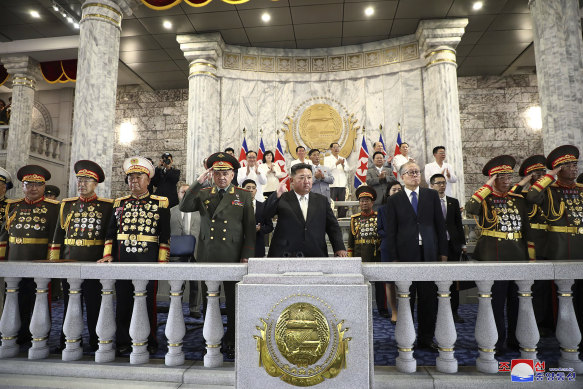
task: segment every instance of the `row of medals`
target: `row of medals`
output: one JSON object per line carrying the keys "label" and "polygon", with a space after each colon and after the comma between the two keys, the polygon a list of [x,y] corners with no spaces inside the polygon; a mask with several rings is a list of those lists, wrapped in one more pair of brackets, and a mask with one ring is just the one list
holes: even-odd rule
{"label": "row of medals", "polygon": [[[16,229],[26,229],[24,230],[33,229],[38,231],[41,230],[45,230],[47,219],[43,217],[35,215],[36,216],[30,216],[33,214],[45,214],[48,212],[47,208],[43,206],[44,207],[37,207],[30,210],[24,209],[20,209],[20,216],[17,220],[17,224],[15,226]],[[36,223],[33,226],[32,222]]]}
{"label": "row of medals", "polygon": [[566,208],[569,218],[572,219],[572,223],[576,226],[581,225],[583,218],[583,193],[576,189],[562,189],[563,201],[567,204]]}
{"label": "row of medals", "polygon": [[[143,206],[148,212],[142,209],[142,205],[127,203],[124,208],[123,221],[123,231],[126,232],[136,230],[140,232],[144,232],[155,234],[157,225],[157,221],[161,217],[156,212],[155,214],[151,211],[157,211],[158,207],[156,204],[150,205],[152,204],[147,203]],[[136,240],[130,240],[128,239],[123,242],[126,247],[126,252],[139,253],[148,253],[147,242],[139,242]],[[139,222],[139,226],[135,224]]]}
{"label": "row of medals", "polygon": [[377,222],[377,217],[372,218],[368,217],[369,218],[361,218],[360,229],[360,236],[362,239],[371,238],[377,238],[378,233]]}
{"label": "row of medals", "polygon": [[99,237],[101,230],[101,224],[103,215],[101,212],[95,211],[95,207],[91,204],[87,209],[87,211],[75,212],[71,221],[73,224],[74,232],[71,236],[72,239],[79,236],[78,234],[79,230],[84,231],[88,228],[87,238]]}
{"label": "row of medals", "polygon": [[498,217],[498,223],[500,226],[500,231],[507,232],[517,232],[521,230],[521,226],[522,222],[519,213],[518,209],[514,207],[514,202],[511,200],[494,200],[494,209]]}

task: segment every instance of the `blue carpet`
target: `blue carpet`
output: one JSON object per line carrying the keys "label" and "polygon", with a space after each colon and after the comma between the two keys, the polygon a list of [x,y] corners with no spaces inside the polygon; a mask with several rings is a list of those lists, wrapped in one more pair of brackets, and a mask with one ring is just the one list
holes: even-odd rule
{"label": "blue carpet", "polygon": [[[474,337],[474,330],[477,313],[477,304],[461,304],[458,310],[459,315],[465,319],[465,323],[456,324],[457,334],[457,340],[455,348],[455,355],[460,366],[475,366],[475,361],[478,356],[477,344]],[[394,366],[398,353],[394,334],[395,326],[391,324],[389,319],[381,317],[375,309],[373,313],[373,320],[374,332],[373,336],[375,365],[380,366]],[[187,360],[202,360],[205,350],[202,329],[203,320],[190,318],[188,304],[184,302],[183,311],[187,328],[187,332],[183,342],[183,349]],[[538,345],[538,356],[541,361],[545,361],[548,367],[557,366],[560,355],[558,342],[554,336],[547,338],[542,338]],[[49,343],[52,350],[58,346],[63,312],[63,301],[52,302],[52,325]],[[417,361],[418,366],[435,366],[435,360],[438,354],[430,351],[415,350],[414,355]],[[157,331],[160,348],[157,354],[151,357],[163,359],[167,350],[167,342],[164,333],[166,325],[160,324]],[[84,346],[84,354],[92,355],[88,345],[88,333],[85,327],[83,332]],[[520,357],[519,352],[509,352],[497,360],[506,361]],[[166,322],[167,313],[158,313],[158,323]],[[159,302],[158,306],[168,306],[168,302]],[[222,320],[226,325],[226,319],[224,315]]]}

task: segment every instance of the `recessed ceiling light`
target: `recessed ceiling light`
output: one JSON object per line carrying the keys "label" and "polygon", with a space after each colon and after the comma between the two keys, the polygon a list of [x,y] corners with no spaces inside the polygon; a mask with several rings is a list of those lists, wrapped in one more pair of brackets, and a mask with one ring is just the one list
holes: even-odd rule
{"label": "recessed ceiling light", "polygon": [[31,12],[30,10],[30,15],[34,18],[40,18],[40,15],[38,11],[34,10],[32,10]]}
{"label": "recessed ceiling light", "polygon": [[369,6],[369,7],[366,8],[364,12],[366,16],[372,16],[374,13],[374,8]]}
{"label": "recessed ceiling light", "polygon": [[164,21],[163,23],[163,27],[167,29],[171,29],[172,27],[172,23],[169,21]]}
{"label": "recessed ceiling light", "polygon": [[79,23],[74,23],[73,25],[75,29],[79,29]]}
{"label": "recessed ceiling light", "polygon": [[53,4],[53,9],[54,11],[58,11],[59,9],[57,5],[55,4]]}
{"label": "recessed ceiling light", "polygon": [[483,2],[482,1],[478,1],[474,3],[472,7],[474,10],[478,10],[482,9],[483,6]]}
{"label": "recessed ceiling light", "polygon": [[265,22],[269,22],[271,18],[270,14],[266,12],[262,14],[261,19]]}
{"label": "recessed ceiling light", "polygon": [[71,23],[69,24],[74,24],[74,21],[72,17],[68,16],[67,18],[67,22]]}

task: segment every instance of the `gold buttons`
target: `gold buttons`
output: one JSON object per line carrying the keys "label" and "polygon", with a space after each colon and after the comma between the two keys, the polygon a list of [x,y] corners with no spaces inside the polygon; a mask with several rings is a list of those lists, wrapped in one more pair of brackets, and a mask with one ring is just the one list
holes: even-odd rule
{"label": "gold buttons", "polygon": [[214,228],[210,228],[211,231],[214,231]]}
{"label": "gold buttons", "polygon": [[224,224],[227,224],[227,220],[224,220]]}
{"label": "gold buttons", "polygon": [[212,236],[209,238],[212,240],[215,238]]}
{"label": "gold buttons", "polygon": [[224,241],[227,239],[224,237],[221,239]]}
{"label": "gold buttons", "polygon": [[216,221],[213,219],[210,221],[213,223]]}
{"label": "gold buttons", "polygon": [[223,232],[226,232],[228,230],[224,229],[223,228]]}

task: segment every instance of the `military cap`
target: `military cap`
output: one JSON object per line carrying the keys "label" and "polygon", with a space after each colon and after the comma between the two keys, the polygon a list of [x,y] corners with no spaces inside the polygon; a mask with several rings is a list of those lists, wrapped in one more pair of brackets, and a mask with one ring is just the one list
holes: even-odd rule
{"label": "military cap", "polygon": [[35,165],[26,165],[18,170],[17,175],[18,180],[22,182],[36,182],[43,183],[51,179],[51,174],[48,170],[41,166]]}
{"label": "military cap", "polygon": [[155,170],[153,165],[147,158],[140,156],[133,156],[126,159],[123,164],[123,169],[126,175],[133,173],[142,173],[147,174],[150,178],[154,176]]}
{"label": "military cap", "polygon": [[576,182],[582,184],[583,184],[583,173],[582,173],[577,177]]}
{"label": "military cap", "polygon": [[377,196],[375,189],[367,185],[362,185],[356,189],[356,195],[357,199],[364,198],[371,198],[372,202],[376,200]]}
{"label": "military cap", "polygon": [[548,169],[552,170],[559,166],[564,164],[573,162],[577,162],[579,157],[579,152],[578,148],[572,145],[563,145],[556,148],[547,155],[546,164]]}
{"label": "military cap", "polygon": [[6,189],[8,190],[12,189],[13,185],[11,174],[6,170],[5,169],[0,167],[0,182],[4,182],[6,185]]}
{"label": "military cap", "polygon": [[60,194],[60,190],[57,186],[53,185],[46,185],[44,193],[45,196],[54,195],[52,196],[58,197]]}
{"label": "military cap", "polygon": [[80,160],[75,163],[74,168],[77,177],[84,177],[91,178],[95,180],[99,183],[104,182],[105,176],[103,169],[96,163],[92,161],[88,160]]}
{"label": "military cap", "polygon": [[519,175],[523,177],[528,175],[536,170],[545,170],[546,158],[542,155],[534,155],[525,159],[521,165],[519,169]]}
{"label": "military cap", "polygon": [[233,169],[235,170],[239,169],[240,165],[236,158],[227,153],[223,152],[218,152],[211,155],[207,160],[207,166],[211,166],[213,170],[229,170]]}
{"label": "military cap", "polygon": [[509,155],[501,155],[496,157],[495,157],[488,161],[483,168],[482,173],[486,176],[491,176],[495,174],[513,173],[514,166],[517,164],[515,158]]}

